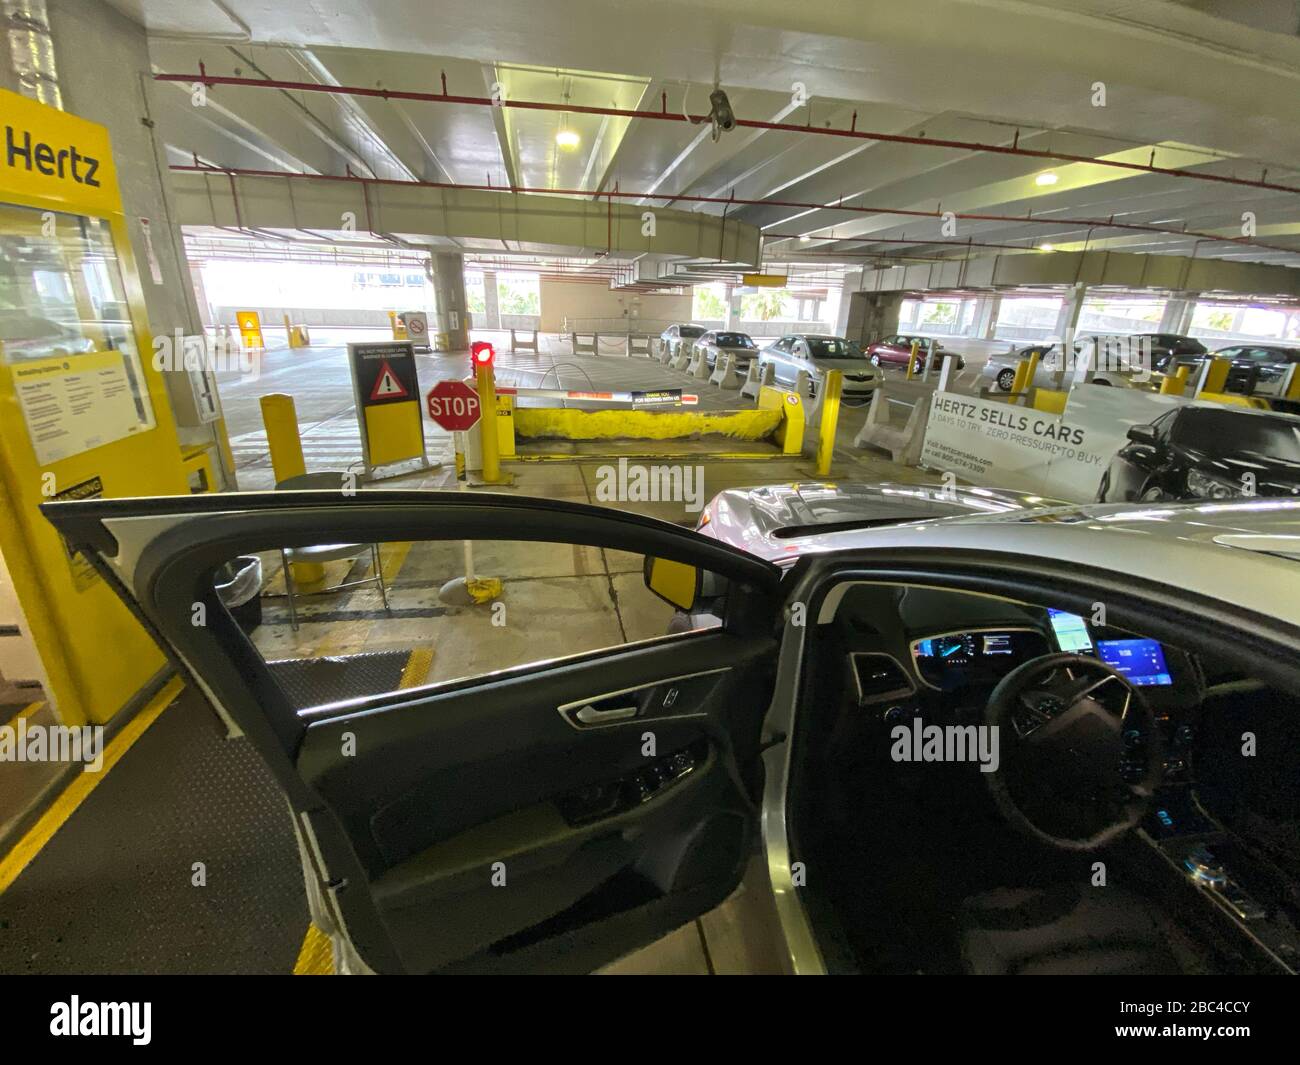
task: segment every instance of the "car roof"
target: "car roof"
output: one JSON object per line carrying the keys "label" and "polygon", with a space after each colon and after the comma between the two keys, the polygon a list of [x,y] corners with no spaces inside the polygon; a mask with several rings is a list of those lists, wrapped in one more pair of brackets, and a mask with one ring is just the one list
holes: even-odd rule
{"label": "car roof", "polygon": [[1300,628],[1300,499],[1258,498],[1244,501],[1167,504],[1089,504],[987,515],[950,517],[904,525],[816,533],[787,542],[801,554],[892,548],[925,548],[995,552],[1037,559],[1056,558],[1080,566],[1133,574],[1230,604],[1237,604]]}

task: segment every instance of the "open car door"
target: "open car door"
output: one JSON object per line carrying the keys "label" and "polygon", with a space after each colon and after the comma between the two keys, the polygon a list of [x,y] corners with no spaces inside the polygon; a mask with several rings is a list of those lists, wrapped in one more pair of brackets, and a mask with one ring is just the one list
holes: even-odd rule
{"label": "open car door", "polygon": [[[780,570],[768,563],[667,522],[588,505],[501,495],[367,489],[51,503],[43,510],[73,548],[84,553],[163,644],[181,672],[259,752],[285,793],[295,821],[314,922],[334,937],[340,969],[384,972],[589,971],[669,932],[721,902],[736,887],[755,843],[761,788],[759,729],[771,698],[777,648]],[[237,620],[220,594],[241,558],[264,566],[261,625]],[[442,584],[460,573],[467,539],[486,574],[497,568],[502,583],[471,581],[461,606]],[[718,611],[710,628],[688,616],[704,592]]]}

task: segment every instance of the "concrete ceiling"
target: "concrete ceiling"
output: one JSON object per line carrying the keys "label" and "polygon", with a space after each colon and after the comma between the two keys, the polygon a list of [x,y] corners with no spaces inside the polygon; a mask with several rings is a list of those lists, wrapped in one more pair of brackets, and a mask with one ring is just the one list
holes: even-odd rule
{"label": "concrete ceiling", "polygon": [[[741,118],[1003,145],[1250,179],[1300,187],[1300,43],[1283,0],[1240,22],[1216,17],[1213,0],[1173,4],[1150,0],[800,0],[660,0],[653,4],[591,0],[388,0],[112,0],[149,29],[155,71],[217,75],[432,92],[488,96],[495,86],[510,99],[571,105],[701,113],[717,79]],[[677,122],[218,85],[197,108],[188,85],[156,83],[157,119],[175,162],[247,169],[407,180],[655,194],[643,203],[664,207],[666,194],[926,211],[930,217],[756,204],[731,206],[726,214],[764,229],[766,261],[825,272],[889,259],[964,257],[991,243],[1001,255],[1042,247],[1178,255],[1300,267],[1300,194],[1113,168],[949,148],[737,127],[714,144],[706,128]],[[941,231],[940,211],[1007,216],[1002,220],[955,219],[956,233]],[[1255,215],[1253,246],[1211,238],[1242,236],[1243,211]],[[1089,221],[1112,221],[1194,233],[1116,229]],[[720,215],[723,204],[680,202],[676,208]],[[790,93],[796,81],[804,84],[812,103],[796,107]],[[556,144],[561,129],[578,135],[573,149]],[[1106,106],[1094,106],[1096,83],[1105,83]],[[1048,187],[1034,181],[1047,170],[1058,178]]]}

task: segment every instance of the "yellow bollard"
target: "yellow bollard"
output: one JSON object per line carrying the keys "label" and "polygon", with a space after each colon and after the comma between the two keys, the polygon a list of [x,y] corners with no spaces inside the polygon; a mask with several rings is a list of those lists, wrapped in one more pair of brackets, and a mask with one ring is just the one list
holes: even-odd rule
{"label": "yellow bollard", "polygon": [[1200,391],[1210,393],[1223,393],[1231,366],[1231,360],[1226,357],[1215,357],[1210,360],[1209,369]]}
{"label": "yellow bollard", "polygon": [[306,472],[293,396],[276,393],[261,396],[260,403],[274,475],[277,483]]}
{"label": "yellow bollard", "polygon": [[909,357],[906,377],[909,380],[913,379],[916,373],[919,344],[919,340],[913,340]]}
{"label": "yellow bollard", "polygon": [[482,458],[482,479],[487,483],[496,483],[500,482],[499,441],[496,423],[497,409],[493,370],[490,363],[485,364],[479,363],[476,368],[476,383],[480,406],[480,431]]}
{"label": "yellow bollard", "polygon": [[827,477],[830,473],[842,394],[843,372],[839,370],[831,370],[825,375],[824,386],[815,463],[816,476]]}
{"label": "yellow bollard", "polygon": [[409,339],[404,325],[398,319],[397,312],[393,311],[387,312],[390,319],[390,326],[392,333],[393,339],[398,341]]}
{"label": "yellow bollard", "polygon": [[1173,395],[1183,395],[1189,374],[1189,366],[1183,365],[1176,368],[1175,372],[1164,376],[1159,389],[1160,394]]}
{"label": "yellow bollard", "polygon": [[[293,396],[285,394],[268,394],[259,398],[275,480],[277,484],[292,477],[304,474],[306,470]],[[294,563],[294,583],[301,587],[323,582],[325,575],[324,566],[318,563]]]}

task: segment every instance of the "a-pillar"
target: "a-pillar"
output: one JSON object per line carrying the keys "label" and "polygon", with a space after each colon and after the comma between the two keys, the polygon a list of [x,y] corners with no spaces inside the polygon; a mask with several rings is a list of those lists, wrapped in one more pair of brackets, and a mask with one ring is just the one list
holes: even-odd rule
{"label": "a-pillar", "polygon": [[1199,293],[1181,293],[1166,302],[1158,329],[1162,333],[1169,333],[1179,335],[1186,335],[1191,323]]}
{"label": "a-pillar", "polygon": [[1061,341],[1063,351],[1068,351],[1077,329],[1086,293],[1086,284],[1077,283],[1069,287],[1062,301],[1062,305],[1058,313],[1053,335]]}
{"label": "a-pillar", "polygon": [[469,344],[468,338],[469,326],[463,274],[463,255],[456,253],[434,253],[432,260],[436,307],[437,335],[434,339],[437,350],[457,352],[468,350]]}

